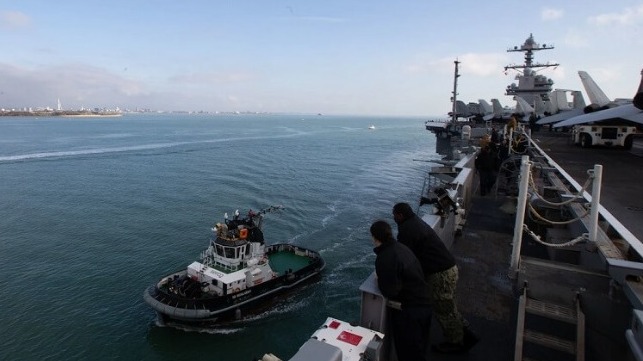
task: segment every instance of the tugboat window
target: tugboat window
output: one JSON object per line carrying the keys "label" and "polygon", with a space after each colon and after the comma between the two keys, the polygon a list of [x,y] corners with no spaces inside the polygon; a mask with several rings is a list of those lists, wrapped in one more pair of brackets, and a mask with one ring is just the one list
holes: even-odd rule
{"label": "tugboat window", "polygon": [[228,258],[233,258],[235,257],[234,252],[234,248],[230,247],[224,247],[225,251],[225,257]]}

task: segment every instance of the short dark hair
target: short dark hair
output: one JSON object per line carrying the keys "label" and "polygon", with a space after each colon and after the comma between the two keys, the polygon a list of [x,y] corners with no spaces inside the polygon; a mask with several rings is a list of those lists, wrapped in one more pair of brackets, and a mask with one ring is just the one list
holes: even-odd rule
{"label": "short dark hair", "polygon": [[378,220],[373,223],[370,228],[371,235],[380,242],[385,243],[391,242],[395,240],[393,236],[392,228],[389,223],[383,220]]}
{"label": "short dark hair", "polygon": [[393,213],[400,214],[405,218],[403,219],[408,219],[414,216],[415,214],[413,210],[409,204],[404,202],[400,202],[400,203],[395,204],[393,208]]}

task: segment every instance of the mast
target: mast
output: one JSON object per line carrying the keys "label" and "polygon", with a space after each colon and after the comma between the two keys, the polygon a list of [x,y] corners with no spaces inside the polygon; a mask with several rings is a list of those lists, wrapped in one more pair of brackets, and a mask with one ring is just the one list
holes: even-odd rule
{"label": "mast", "polygon": [[518,84],[513,83],[507,86],[505,95],[510,96],[519,96],[524,99],[527,103],[535,107],[536,103],[548,100],[554,84],[553,80],[542,75],[536,73],[540,70],[560,65],[557,63],[538,63],[534,62],[534,53],[538,51],[555,49],[553,45],[539,44],[534,40],[532,33],[521,46],[515,46],[506,52],[520,52],[524,53],[524,64],[518,65],[508,65],[504,67],[506,75],[507,70],[514,70],[519,73],[514,79],[518,80]]}
{"label": "mast", "polygon": [[524,69],[523,73],[526,74],[533,68],[540,68],[555,67],[560,65],[557,63],[550,64],[550,63],[545,64],[539,63],[533,63],[534,56],[534,52],[542,50],[549,50],[554,49],[554,46],[546,46],[548,45],[543,43],[541,47],[540,44],[536,43],[533,37],[533,34],[530,34],[529,38],[519,47],[514,45],[513,49],[508,49],[507,52],[523,52],[526,54],[524,55],[525,63],[522,65],[508,65],[504,67],[505,71],[509,69],[515,70],[520,72],[519,68],[520,69]]}
{"label": "mast", "polygon": [[452,117],[451,121],[454,125],[457,121],[456,107],[457,93],[457,80],[460,75],[459,74],[459,64],[460,62],[456,59],[454,62],[455,65],[454,78],[453,90],[451,99],[452,103]]}

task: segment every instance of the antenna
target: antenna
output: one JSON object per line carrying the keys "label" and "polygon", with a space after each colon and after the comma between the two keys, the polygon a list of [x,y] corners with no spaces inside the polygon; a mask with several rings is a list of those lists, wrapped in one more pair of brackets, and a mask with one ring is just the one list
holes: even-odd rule
{"label": "antenna", "polygon": [[455,66],[454,79],[452,102],[452,122],[455,124],[457,120],[456,108],[457,92],[457,80],[460,75],[459,74],[459,66],[460,62],[456,59],[454,62]]}

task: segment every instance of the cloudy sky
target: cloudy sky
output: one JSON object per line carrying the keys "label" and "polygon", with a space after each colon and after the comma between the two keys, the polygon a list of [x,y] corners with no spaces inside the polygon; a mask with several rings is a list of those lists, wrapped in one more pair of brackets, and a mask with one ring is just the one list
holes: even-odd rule
{"label": "cloudy sky", "polygon": [[536,52],[536,62],[560,63],[559,67],[542,72],[555,81],[555,88],[583,90],[577,71],[586,70],[610,98],[632,98],[638,87],[643,66],[643,1],[625,0],[603,1],[569,0],[564,1],[384,0],[181,0],[109,0],[0,0],[0,108],[55,107],[59,98],[64,108],[96,107],[145,108],[164,110],[246,111],[350,114],[440,116],[449,112],[454,59],[461,61],[458,98],[465,101],[498,98],[505,105],[514,105],[503,89],[514,80],[515,73],[504,74],[504,65],[523,63],[522,53],[509,53],[505,50],[522,44],[532,33],[537,43],[556,46],[554,50]]}

